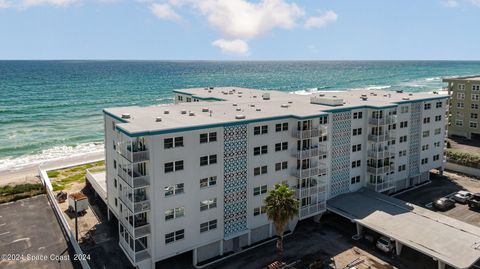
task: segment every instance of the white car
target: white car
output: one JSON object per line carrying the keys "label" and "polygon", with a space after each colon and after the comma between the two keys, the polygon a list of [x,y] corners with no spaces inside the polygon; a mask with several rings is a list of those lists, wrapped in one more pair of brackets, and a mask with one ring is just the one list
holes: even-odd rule
{"label": "white car", "polygon": [[468,199],[472,196],[472,193],[471,193],[467,191],[458,191],[453,197],[454,200],[460,203],[466,203]]}
{"label": "white car", "polygon": [[393,241],[386,237],[383,236],[379,238],[376,244],[377,248],[378,248],[384,252],[388,253],[392,251],[394,247],[394,241]]}

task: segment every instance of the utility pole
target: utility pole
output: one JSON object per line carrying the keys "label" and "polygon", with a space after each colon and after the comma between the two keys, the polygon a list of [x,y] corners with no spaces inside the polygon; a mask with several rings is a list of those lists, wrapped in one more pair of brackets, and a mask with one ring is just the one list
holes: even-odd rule
{"label": "utility pole", "polygon": [[77,201],[78,200],[74,199],[74,203],[75,217],[75,226],[76,238],[77,243],[78,241],[78,218],[77,205]]}

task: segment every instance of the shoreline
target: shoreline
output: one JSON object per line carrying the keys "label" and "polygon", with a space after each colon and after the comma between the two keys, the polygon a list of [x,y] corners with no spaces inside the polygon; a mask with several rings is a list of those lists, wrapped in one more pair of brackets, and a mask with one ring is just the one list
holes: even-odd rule
{"label": "shoreline", "polygon": [[49,170],[67,166],[73,166],[79,164],[98,161],[104,160],[104,150],[99,151],[77,155],[69,157],[62,157],[45,161],[38,164],[32,164],[23,166],[19,168],[8,169],[0,171],[0,186],[8,185],[13,183],[17,184],[28,183],[39,183],[40,181],[37,177],[39,168],[45,169]]}

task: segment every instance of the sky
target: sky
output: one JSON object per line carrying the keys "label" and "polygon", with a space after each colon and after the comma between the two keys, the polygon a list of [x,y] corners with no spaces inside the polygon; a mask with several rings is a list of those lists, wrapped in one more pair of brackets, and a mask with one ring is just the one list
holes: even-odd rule
{"label": "sky", "polygon": [[223,0],[0,0],[0,59],[6,60],[19,59],[108,59],[141,60],[480,60],[480,0]]}

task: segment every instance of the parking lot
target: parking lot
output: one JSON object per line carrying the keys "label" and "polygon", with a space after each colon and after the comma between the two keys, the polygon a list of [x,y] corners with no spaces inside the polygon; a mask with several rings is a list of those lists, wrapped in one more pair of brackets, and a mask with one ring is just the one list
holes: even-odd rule
{"label": "parking lot", "polygon": [[72,263],[73,256],[65,239],[51,207],[45,195],[40,195],[34,197],[0,205],[0,254],[7,255],[6,259],[0,260],[0,268],[20,269],[27,268],[80,268],[79,263]]}

